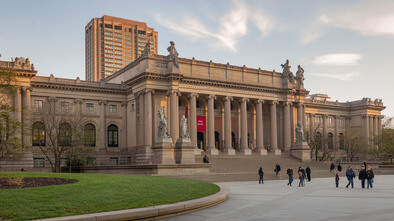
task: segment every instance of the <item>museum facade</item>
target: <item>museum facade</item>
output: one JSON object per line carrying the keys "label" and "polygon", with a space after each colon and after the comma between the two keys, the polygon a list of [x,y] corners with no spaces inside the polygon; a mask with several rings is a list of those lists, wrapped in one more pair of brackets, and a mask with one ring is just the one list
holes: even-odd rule
{"label": "museum facade", "polygon": [[[160,120],[158,114],[163,107],[167,128],[172,144],[169,149],[174,149],[180,138],[180,119],[187,118],[191,146],[194,154],[229,155],[243,155],[292,154],[296,140],[295,130],[297,122],[301,123],[307,136],[318,134],[328,137],[330,149],[341,149],[343,137],[348,128],[361,128],[368,143],[374,136],[381,135],[383,100],[366,98],[349,102],[328,101],[329,97],[321,94],[311,95],[304,87],[304,71],[300,65],[295,75],[291,72],[289,61],[282,64],[282,72],[272,71],[197,60],[178,57],[173,41],[168,48],[169,54],[165,56],[151,53],[148,46],[140,57],[116,73],[98,82],[57,78],[52,75],[48,77],[36,76],[37,72],[28,60],[22,61],[18,59],[10,62],[0,61],[0,69],[12,69],[17,72],[20,86],[12,100],[15,110],[15,119],[29,126],[32,132],[21,134],[22,143],[33,146],[32,151],[25,155],[24,165],[37,170],[50,167],[37,145],[44,145],[48,135],[46,129],[38,131],[35,125],[41,124],[30,112],[39,111],[47,101],[56,103],[60,111],[77,113],[82,117],[85,128],[93,131],[94,137],[95,160],[97,165],[122,164],[170,164],[176,161],[157,161],[155,152],[162,141],[158,133]],[[16,168],[15,164],[3,162],[2,167]],[[176,157],[170,154],[165,158]]]}

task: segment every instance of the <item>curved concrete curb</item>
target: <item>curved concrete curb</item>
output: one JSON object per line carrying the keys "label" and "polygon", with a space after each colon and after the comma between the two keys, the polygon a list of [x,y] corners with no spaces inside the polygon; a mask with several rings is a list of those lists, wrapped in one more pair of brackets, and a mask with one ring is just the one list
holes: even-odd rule
{"label": "curved concrete curb", "polygon": [[220,184],[216,184],[222,189],[217,193],[206,197],[201,198],[177,203],[143,208],[132,209],[98,213],[81,215],[62,217],[53,218],[45,219],[41,219],[41,221],[96,221],[100,220],[104,221],[117,220],[151,220],[161,218],[174,216],[192,212],[198,210],[206,208],[220,203],[224,201],[229,197],[231,192],[229,188]]}

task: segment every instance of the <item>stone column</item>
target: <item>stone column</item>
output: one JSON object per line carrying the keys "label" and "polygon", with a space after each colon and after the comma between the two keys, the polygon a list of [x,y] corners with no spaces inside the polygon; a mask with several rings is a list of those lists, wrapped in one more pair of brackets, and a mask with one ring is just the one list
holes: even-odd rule
{"label": "stone column", "polygon": [[150,89],[145,89],[144,94],[145,92],[145,103],[144,120],[145,142],[145,146],[150,147],[152,147],[153,141],[153,134],[152,123],[153,121],[152,116],[153,118],[152,111],[152,94],[154,94],[154,90]]}
{"label": "stone column", "polygon": [[312,139],[315,134],[315,124],[314,126],[315,120],[315,114],[310,114],[310,124],[309,135],[309,139]]}
{"label": "stone column", "polygon": [[337,115],[334,116],[335,125],[334,130],[335,128],[334,133],[334,140],[333,138],[334,144],[334,150],[338,145],[339,147],[339,116]]}
{"label": "stone column", "polygon": [[369,117],[367,114],[364,119],[364,134],[366,141],[367,144],[369,144]]}
{"label": "stone column", "polygon": [[378,131],[378,116],[375,115],[374,118],[374,125],[373,123],[374,129],[374,133],[373,133],[375,140],[379,134]]}
{"label": "stone column", "polygon": [[199,95],[195,93],[191,93],[191,94],[187,96],[190,98],[189,105],[190,114],[188,115],[190,116],[188,119],[190,124],[189,129],[189,133],[192,145],[194,148],[194,154],[197,155],[201,155],[201,150],[197,148],[197,123],[196,116],[197,118],[196,107],[196,98],[200,96]]}
{"label": "stone column", "polygon": [[123,147],[128,147],[128,139],[129,141],[128,132],[128,120],[127,113],[129,108],[128,107],[128,102],[126,101],[122,102],[121,103],[122,110],[123,112],[123,117],[122,115],[123,121],[123,126],[122,124],[123,131],[122,135],[123,139],[122,138],[123,143],[120,145]]}
{"label": "stone column", "polygon": [[373,129],[373,125],[374,127],[373,122],[373,116],[369,116],[369,133],[370,145],[372,146],[374,145],[373,138],[374,140],[373,131],[374,133]]}
{"label": "stone column", "polygon": [[378,116],[378,135],[382,135],[382,116]]}
{"label": "stone column", "polygon": [[31,130],[31,123],[30,119],[31,113],[30,115],[31,105],[31,89],[29,88],[23,87],[22,90],[24,92],[23,95],[22,104],[23,102],[22,115],[22,120],[23,124],[21,130],[22,130],[23,144],[29,146],[31,146],[31,141],[32,141],[31,137],[31,133],[28,132]]}
{"label": "stone column", "polygon": [[241,152],[245,155],[251,155],[251,151],[248,147],[248,138],[247,133],[248,135],[247,116],[247,102],[250,100],[246,98],[242,98],[240,101],[241,103]]}
{"label": "stone column", "polygon": [[232,132],[231,115],[231,102],[233,99],[233,98],[228,96],[223,99],[224,101],[224,133],[225,137],[224,148],[224,153],[228,154],[229,155],[235,155],[235,151],[233,147],[232,146],[232,137],[231,130]]}
{"label": "stone column", "polygon": [[325,137],[327,137],[327,120],[328,116],[325,114],[321,117],[323,117],[323,132],[322,136]]}
{"label": "stone column", "polygon": [[214,110],[214,101],[216,98],[216,96],[214,95],[210,95],[207,97],[208,101],[208,117],[207,121],[208,125],[208,137],[207,135],[208,141],[208,152],[212,155],[218,155],[218,151],[215,147],[215,133]]}
{"label": "stone column", "polygon": [[18,122],[22,122],[22,94],[21,88],[17,88],[16,90],[15,97],[15,121]]}
{"label": "stone column", "polygon": [[263,118],[262,105],[264,102],[265,101],[260,99],[255,102],[256,106],[256,147],[255,152],[262,155],[267,155],[267,151],[264,147],[264,143],[263,134],[264,136],[263,129]]}
{"label": "stone column", "polygon": [[100,130],[101,144],[101,148],[105,148],[107,147],[106,138],[107,140],[106,131],[107,129],[106,124],[106,120],[105,111],[107,102],[105,101],[99,101],[100,109]]}
{"label": "stone column", "polygon": [[284,107],[284,151],[288,154],[290,150],[292,145],[291,138],[291,126],[290,122],[291,120],[290,113],[290,109],[291,103],[289,102],[285,102],[283,103]]}
{"label": "stone column", "polygon": [[303,124],[302,113],[302,108],[303,110],[302,105],[301,103],[296,104],[298,105],[297,108],[297,124],[299,121],[302,125]]}
{"label": "stone column", "polygon": [[282,150],[278,149],[277,142],[277,121],[276,106],[278,103],[278,101],[271,101],[270,104],[270,108],[271,126],[271,150],[274,151],[275,155],[280,155]]}
{"label": "stone column", "polygon": [[171,90],[173,91],[170,91],[170,116],[171,114],[170,121],[171,121],[170,128],[171,126],[170,134],[173,142],[176,142],[179,137],[179,98],[178,96],[180,95],[179,91],[175,90]]}
{"label": "stone column", "polygon": [[143,147],[145,139],[144,141],[145,124],[145,120],[144,99],[144,95],[145,95],[143,91],[141,91],[138,93],[139,105],[139,118],[138,135],[138,145]]}

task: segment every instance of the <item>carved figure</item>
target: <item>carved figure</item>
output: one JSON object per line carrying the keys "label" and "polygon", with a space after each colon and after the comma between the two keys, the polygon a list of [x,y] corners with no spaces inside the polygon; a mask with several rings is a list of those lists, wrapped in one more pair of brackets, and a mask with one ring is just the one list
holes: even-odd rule
{"label": "carved figure", "polygon": [[304,72],[304,69],[299,65],[298,64],[298,69],[296,73],[296,79],[298,83],[299,81],[300,85],[303,85],[304,75],[303,76]]}
{"label": "carved figure", "polygon": [[149,56],[147,55],[151,54],[150,45],[149,41],[145,46],[145,47],[142,53],[142,56]]}
{"label": "carved figure", "polygon": [[300,142],[304,141],[304,132],[302,126],[302,125],[298,120],[297,125],[295,130],[296,134],[296,142]]}
{"label": "carved figure", "polygon": [[164,107],[161,107],[158,111],[158,116],[160,120],[159,122],[158,129],[158,137],[161,138],[169,138],[170,135],[169,134],[167,130],[167,121],[164,115]]}
{"label": "carved figure", "polygon": [[187,118],[185,118],[185,115],[182,115],[182,117],[180,121],[181,134],[180,137],[183,138],[190,138],[188,131],[187,122]]}
{"label": "carved figure", "polygon": [[290,70],[291,66],[289,65],[289,61],[288,58],[284,64],[281,64],[281,66],[283,69],[283,75],[284,75],[289,79],[290,83],[294,84],[295,83],[294,80],[294,76],[292,72]]}
{"label": "carved figure", "polygon": [[169,53],[168,58],[172,61],[173,61],[176,68],[180,68],[179,67],[178,57],[179,55],[175,47],[175,43],[172,41],[170,41],[170,45],[167,49]]}

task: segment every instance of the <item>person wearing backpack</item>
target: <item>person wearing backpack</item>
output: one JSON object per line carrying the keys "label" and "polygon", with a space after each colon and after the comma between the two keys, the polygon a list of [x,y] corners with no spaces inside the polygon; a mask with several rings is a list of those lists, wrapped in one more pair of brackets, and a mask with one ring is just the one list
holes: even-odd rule
{"label": "person wearing backpack", "polygon": [[258,172],[259,176],[259,184],[263,184],[263,180],[264,172],[262,168],[263,167],[260,167]]}

